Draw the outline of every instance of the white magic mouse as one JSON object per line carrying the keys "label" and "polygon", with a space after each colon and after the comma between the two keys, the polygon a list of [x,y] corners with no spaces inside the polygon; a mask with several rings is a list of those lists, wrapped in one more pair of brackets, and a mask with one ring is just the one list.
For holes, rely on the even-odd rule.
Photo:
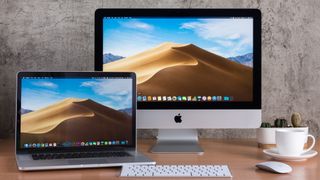
{"label": "white magic mouse", "polygon": [[256,168],[257,167],[260,169],[276,173],[290,173],[292,170],[292,168],[288,165],[284,163],[273,161],[266,161],[268,162],[263,162],[256,164]]}

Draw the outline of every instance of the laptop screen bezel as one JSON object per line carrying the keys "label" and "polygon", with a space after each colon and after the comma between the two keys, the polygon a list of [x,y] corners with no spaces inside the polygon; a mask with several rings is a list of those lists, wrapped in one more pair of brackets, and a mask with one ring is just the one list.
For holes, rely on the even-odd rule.
{"label": "laptop screen bezel", "polygon": [[[136,77],[135,73],[127,72],[19,72],[17,75],[16,94],[16,126],[15,130],[16,130],[15,144],[17,153],[35,153],[40,152],[44,153],[45,152],[59,152],[82,151],[109,151],[131,149],[136,149]],[[20,140],[21,132],[21,84],[21,80],[25,77],[41,77],[64,78],[80,78],[103,77],[111,77],[128,78],[132,79],[132,135],[131,144],[125,145],[96,146],[88,146],[66,147],[30,148],[21,148]]]}

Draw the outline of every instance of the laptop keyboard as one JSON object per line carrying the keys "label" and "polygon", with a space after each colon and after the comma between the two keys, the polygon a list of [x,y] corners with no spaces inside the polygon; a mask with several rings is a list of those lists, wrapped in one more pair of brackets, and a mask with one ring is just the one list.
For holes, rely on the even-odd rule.
{"label": "laptop keyboard", "polygon": [[121,157],[132,156],[126,152],[111,152],[107,151],[109,152],[81,152],[63,153],[42,153],[32,154],[33,161],[34,160],[41,160],[58,159],[64,159],[83,158],[110,157]]}

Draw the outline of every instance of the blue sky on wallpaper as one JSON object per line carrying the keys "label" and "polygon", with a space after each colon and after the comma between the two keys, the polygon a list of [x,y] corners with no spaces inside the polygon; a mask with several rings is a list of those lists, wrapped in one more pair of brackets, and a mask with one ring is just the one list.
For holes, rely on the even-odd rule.
{"label": "blue sky on wallpaper", "polygon": [[253,21],[251,18],[245,19],[221,18],[217,19],[177,18],[116,18],[104,18],[103,23],[103,53],[109,53],[126,57],[133,55],[158,45],[164,42],[171,42],[183,44],[194,44],[199,47],[224,57],[232,57],[253,52]]}
{"label": "blue sky on wallpaper", "polygon": [[72,98],[91,99],[99,103],[117,110],[122,109],[131,108],[132,104],[132,79],[77,79],[73,78],[71,79],[22,79],[21,106],[22,108],[35,111],[62,100],[66,98]]}

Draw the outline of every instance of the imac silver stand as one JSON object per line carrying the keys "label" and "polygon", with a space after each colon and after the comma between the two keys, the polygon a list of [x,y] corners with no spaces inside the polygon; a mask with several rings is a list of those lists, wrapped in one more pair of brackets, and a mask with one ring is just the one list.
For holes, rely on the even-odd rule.
{"label": "imac silver stand", "polygon": [[203,149],[199,146],[198,139],[198,131],[195,129],[159,129],[157,140],[156,144],[152,147],[150,151],[153,153],[190,153],[203,154]]}

